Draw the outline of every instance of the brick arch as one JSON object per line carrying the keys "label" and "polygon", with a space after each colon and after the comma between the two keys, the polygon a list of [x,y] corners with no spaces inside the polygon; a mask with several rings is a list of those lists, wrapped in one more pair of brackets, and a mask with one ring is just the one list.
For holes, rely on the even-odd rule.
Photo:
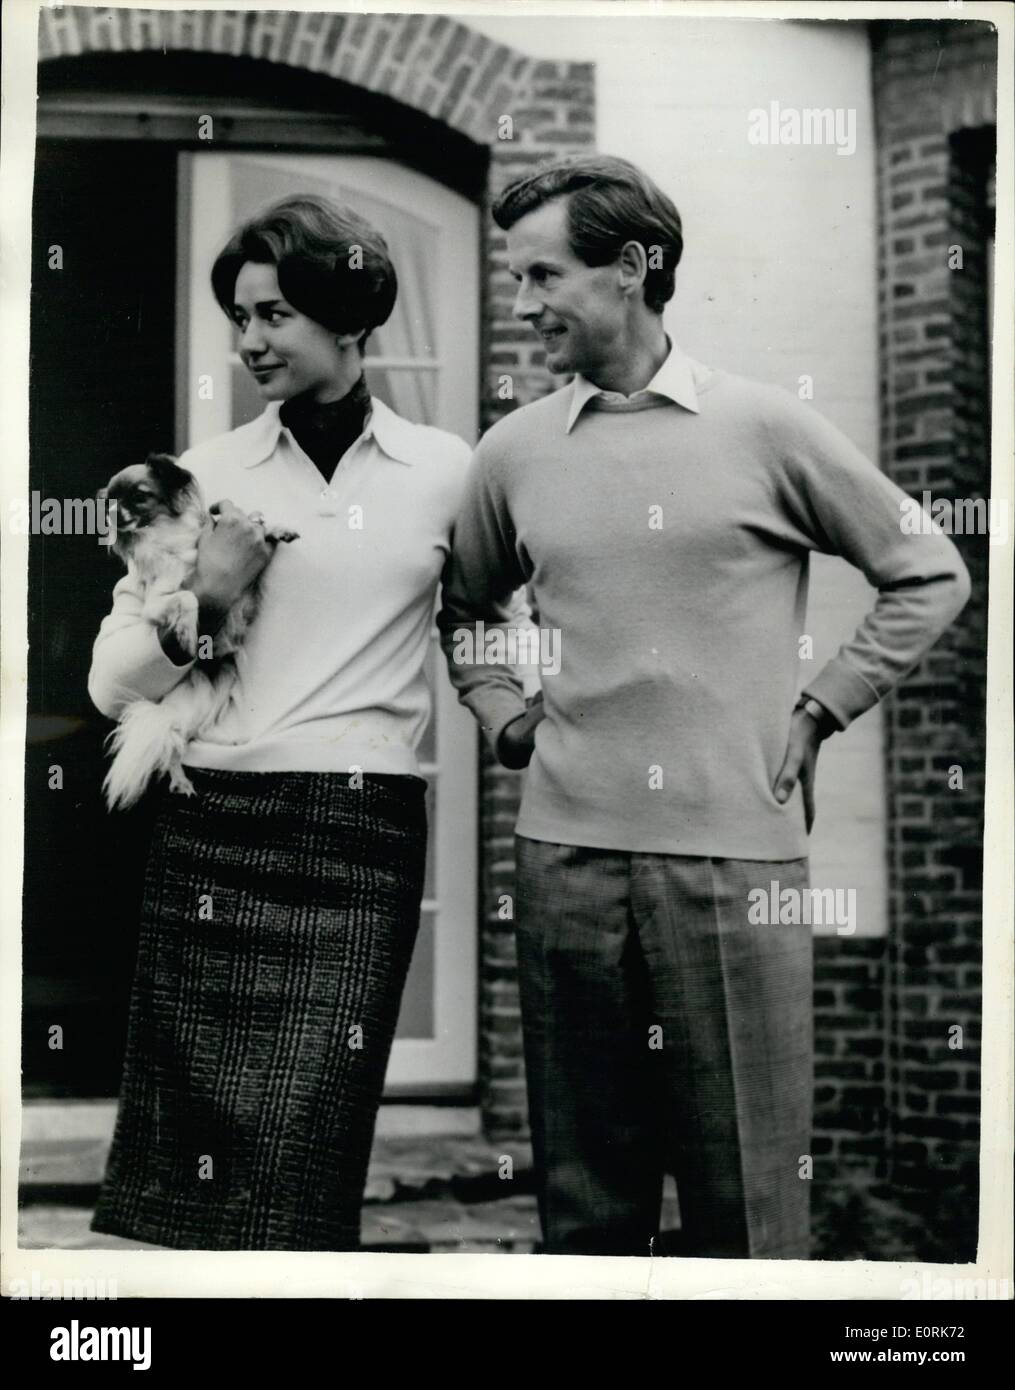
{"label": "brick arch", "polygon": [[394,100],[442,122],[482,145],[497,141],[499,117],[530,106],[537,69],[551,67],[491,39],[444,15],[352,15],[275,11],[208,11],[64,7],[40,11],[40,61],[102,52],[185,51],[261,59],[333,77]]}
{"label": "brick arch", "polygon": [[[444,15],[335,14],[277,11],[89,8],[66,5],[40,11],[39,62],[92,55],[186,52],[274,62],[290,70],[330,77],[428,116],[489,151],[489,193],[548,158],[587,149],[595,138],[594,64],[537,60]],[[507,271],[505,241],[486,210],[485,250],[484,390],[482,412],[484,425],[549,388],[542,347],[510,317],[514,293]],[[513,396],[505,401],[501,385],[505,371],[513,378]]]}

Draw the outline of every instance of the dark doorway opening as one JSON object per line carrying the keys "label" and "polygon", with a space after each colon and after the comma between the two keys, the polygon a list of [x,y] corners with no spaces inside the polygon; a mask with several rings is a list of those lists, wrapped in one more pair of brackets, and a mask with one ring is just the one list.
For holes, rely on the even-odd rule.
{"label": "dark doorway opening", "polygon": [[[142,876],[153,813],[150,804],[114,818],[106,813],[99,793],[105,762],[101,745],[111,726],[91,707],[86,688],[91,647],[122,567],[95,535],[31,535],[29,550],[28,720],[25,785],[24,970],[23,1059],[26,1096],[114,1096],[119,1084]],[[40,141],[37,148],[33,225],[30,415],[30,490],[42,499],[91,498],[115,470],[173,444],[174,315],[176,187],[175,152],[167,147],[99,141]]]}

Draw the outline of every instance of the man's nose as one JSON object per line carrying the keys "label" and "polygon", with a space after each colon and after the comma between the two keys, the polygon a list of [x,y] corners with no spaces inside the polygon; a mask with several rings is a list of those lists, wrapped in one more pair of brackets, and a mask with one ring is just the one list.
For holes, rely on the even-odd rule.
{"label": "man's nose", "polygon": [[513,307],[513,314],[518,320],[527,321],[537,318],[542,310],[542,304],[534,296],[524,283],[520,282]]}

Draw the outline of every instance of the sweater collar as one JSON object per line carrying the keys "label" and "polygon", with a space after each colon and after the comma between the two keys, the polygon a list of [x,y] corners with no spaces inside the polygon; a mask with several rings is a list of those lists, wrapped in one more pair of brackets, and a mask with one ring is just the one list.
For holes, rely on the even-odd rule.
{"label": "sweater collar", "polygon": [[570,432],[584,408],[593,397],[600,396],[607,400],[632,401],[649,394],[661,395],[693,413],[699,413],[698,397],[692,361],[667,337],[669,352],[657,372],[645,387],[629,396],[603,390],[580,374],[575,375],[572,385],[572,394],[565,429],[566,434]]}
{"label": "sweater collar", "polygon": [[304,395],[296,396],[280,404],[279,415],[280,422],[293,433],[305,432],[313,436],[331,437],[351,434],[355,438],[361,433],[372,401],[362,373],[350,390],[341,399],[319,403]]}
{"label": "sweater collar", "polygon": [[[415,438],[416,427],[404,420],[376,397],[371,397],[371,408],[364,427],[363,437],[374,441],[390,459],[410,467],[418,460],[420,453],[418,442]],[[237,443],[242,445],[242,466],[249,468],[261,464],[274,453],[284,427],[280,418],[281,402],[271,402],[261,414],[237,432]],[[241,441],[238,436],[242,433],[245,437]]]}

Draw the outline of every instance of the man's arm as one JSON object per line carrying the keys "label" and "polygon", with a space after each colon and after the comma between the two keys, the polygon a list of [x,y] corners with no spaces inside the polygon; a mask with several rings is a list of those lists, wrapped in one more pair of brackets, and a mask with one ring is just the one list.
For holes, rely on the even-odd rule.
{"label": "man's arm", "polygon": [[792,718],[787,750],[773,789],[779,802],[787,801],[798,779],[801,783],[808,834],[815,818],[814,774],[820,743],[876,703],[915,666],[966,604],[970,590],[969,574],[953,543],[941,533],[908,534],[902,522],[910,500],[829,422],[787,397],[788,404],[777,426],[786,469],[781,481],[788,512],[798,526],[805,544],[845,558],[861,570],[877,591],[876,601],[852,637],[804,688]]}
{"label": "man's arm", "polygon": [[472,711],[496,756],[502,757],[501,734],[511,722],[527,713],[521,681],[510,667],[483,662],[483,630],[478,625],[514,623],[522,616],[515,594],[527,582],[514,546],[513,528],[507,502],[490,472],[482,446],[476,452],[467,479],[443,578],[442,605],[437,621],[450,678],[462,702]]}
{"label": "man's arm", "polygon": [[803,694],[821,703],[841,730],[887,694],[917,664],[964,607],[970,592],[969,574],[952,540],[936,530],[911,535],[904,523],[912,504],[909,498],[828,421],[790,398],[782,421],[784,470],[781,482],[787,511],[799,529],[799,539],[809,546],[842,557],[861,570],[877,592],[876,600],[853,635],[803,688]]}

